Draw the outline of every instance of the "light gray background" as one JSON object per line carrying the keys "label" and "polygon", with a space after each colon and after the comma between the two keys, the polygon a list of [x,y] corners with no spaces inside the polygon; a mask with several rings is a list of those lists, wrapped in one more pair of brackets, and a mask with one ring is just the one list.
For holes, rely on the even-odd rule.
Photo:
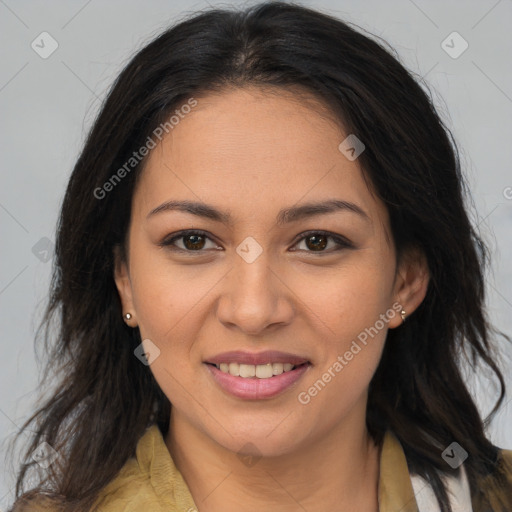
{"label": "light gray background", "polygon": [[[0,70],[1,146],[0,231],[1,241],[0,295],[2,357],[0,363],[0,512],[12,499],[14,477],[10,467],[4,465],[3,458],[7,444],[32,407],[37,394],[38,371],[33,346],[33,337],[47,292],[52,260],[44,262],[44,236],[55,241],[55,224],[66,183],[85,136],[109,86],[133,53],[169,24],[190,12],[207,7],[208,2],[174,1],[53,1],[45,2],[0,0],[0,42],[2,65]],[[493,257],[493,272],[488,281],[488,302],[491,318],[500,329],[512,336],[512,187],[512,127],[512,73],[510,63],[512,52],[512,0],[437,1],[415,0],[372,1],[344,0],[314,0],[304,3],[351,21],[385,39],[395,47],[408,68],[426,78],[432,89],[442,116],[454,133],[461,147],[464,167],[468,175],[476,206],[471,214],[481,233],[491,246]],[[489,429],[490,438],[499,446],[512,448],[512,396],[509,392],[505,405]],[[481,377],[471,383],[483,414],[488,414],[495,395],[488,381]],[[43,60],[30,45],[44,31],[48,32],[60,45],[52,55]],[[454,60],[440,45],[455,30],[469,43],[468,49]],[[512,390],[511,363],[508,358],[503,365]],[[447,39],[455,51],[461,48],[460,41]],[[39,242],[39,252],[32,249]]]}

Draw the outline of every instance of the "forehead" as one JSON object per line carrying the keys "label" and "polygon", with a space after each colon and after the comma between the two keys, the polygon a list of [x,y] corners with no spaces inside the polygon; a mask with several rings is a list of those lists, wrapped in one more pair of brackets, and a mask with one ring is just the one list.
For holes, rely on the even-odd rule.
{"label": "forehead", "polygon": [[244,212],[248,216],[261,216],[297,203],[336,198],[362,204],[373,220],[378,219],[385,225],[387,214],[385,207],[368,189],[358,162],[348,160],[338,148],[347,135],[325,105],[311,97],[278,90],[261,90],[254,88],[244,88],[196,97],[197,105],[189,113],[182,115],[179,121],[149,154],[134,197],[135,206],[142,215],[169,199],[186,199],[218,205],[229,205],[231,210]]}

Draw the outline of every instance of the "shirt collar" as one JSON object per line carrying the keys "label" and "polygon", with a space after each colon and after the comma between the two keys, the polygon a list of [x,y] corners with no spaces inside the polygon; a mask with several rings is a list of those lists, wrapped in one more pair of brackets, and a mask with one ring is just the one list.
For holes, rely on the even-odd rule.
{"label": "shirt collar", "polygon": [[181,474],[174,463],[163,438],[162,434],[157,425],[152,425],[146,432],[137,444],[136,453],[137,462],[141,470],[148,475],[155,492],[161,499],[169,502],[169,507],[175,507],[171,509],[181,512],[185,512],[197,510],[189,489]]}
{"label": "shirt collar", "polygon": [[418,509],[406,459],[403,449],[399,441],[389,429],[385,434],[381,451],[378,495],[380,512],[418,512]]}

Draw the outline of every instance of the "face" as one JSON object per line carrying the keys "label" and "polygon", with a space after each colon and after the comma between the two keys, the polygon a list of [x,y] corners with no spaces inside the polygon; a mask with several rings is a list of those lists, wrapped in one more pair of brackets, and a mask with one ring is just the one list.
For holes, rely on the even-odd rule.
{"label": "face", "polygon": [[[125,311],[132,314],[131,326],[138,326],[151,362],[150,368],[173,407],[173,420],[196,431],[235,453],[249,441],[263,455],[292,453],[343,429],[364,428],[367,388],[380,360],[388,329],[401,326],[401,306],[411,315],[426,292],[425,269],[415,265],[397,269],[387,209],[368,189],[357,160],[348,159],[337,147],[348,135],[323,112],[322,105],[282,92],[246,88],[198,98],[197,106],[184,116],[151,152],[133,197],[127,262],[116,259],[116,282]],[[189,202],[189,208],[166,205],[170,202]]]}

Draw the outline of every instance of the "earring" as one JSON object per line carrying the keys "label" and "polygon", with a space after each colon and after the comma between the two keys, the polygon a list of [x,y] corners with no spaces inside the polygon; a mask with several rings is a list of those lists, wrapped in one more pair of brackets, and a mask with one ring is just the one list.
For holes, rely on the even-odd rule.
{"label": "earring", "polygon": [[400,314],[401,314],[402,321],[405,322],[406,317],[406,313],[404,309],[402,309]]}
{"label": "earring", "polygon": [[128,321],[132,318],[132,315],[129,313],[127,313],[123,316],[126,323]]}

